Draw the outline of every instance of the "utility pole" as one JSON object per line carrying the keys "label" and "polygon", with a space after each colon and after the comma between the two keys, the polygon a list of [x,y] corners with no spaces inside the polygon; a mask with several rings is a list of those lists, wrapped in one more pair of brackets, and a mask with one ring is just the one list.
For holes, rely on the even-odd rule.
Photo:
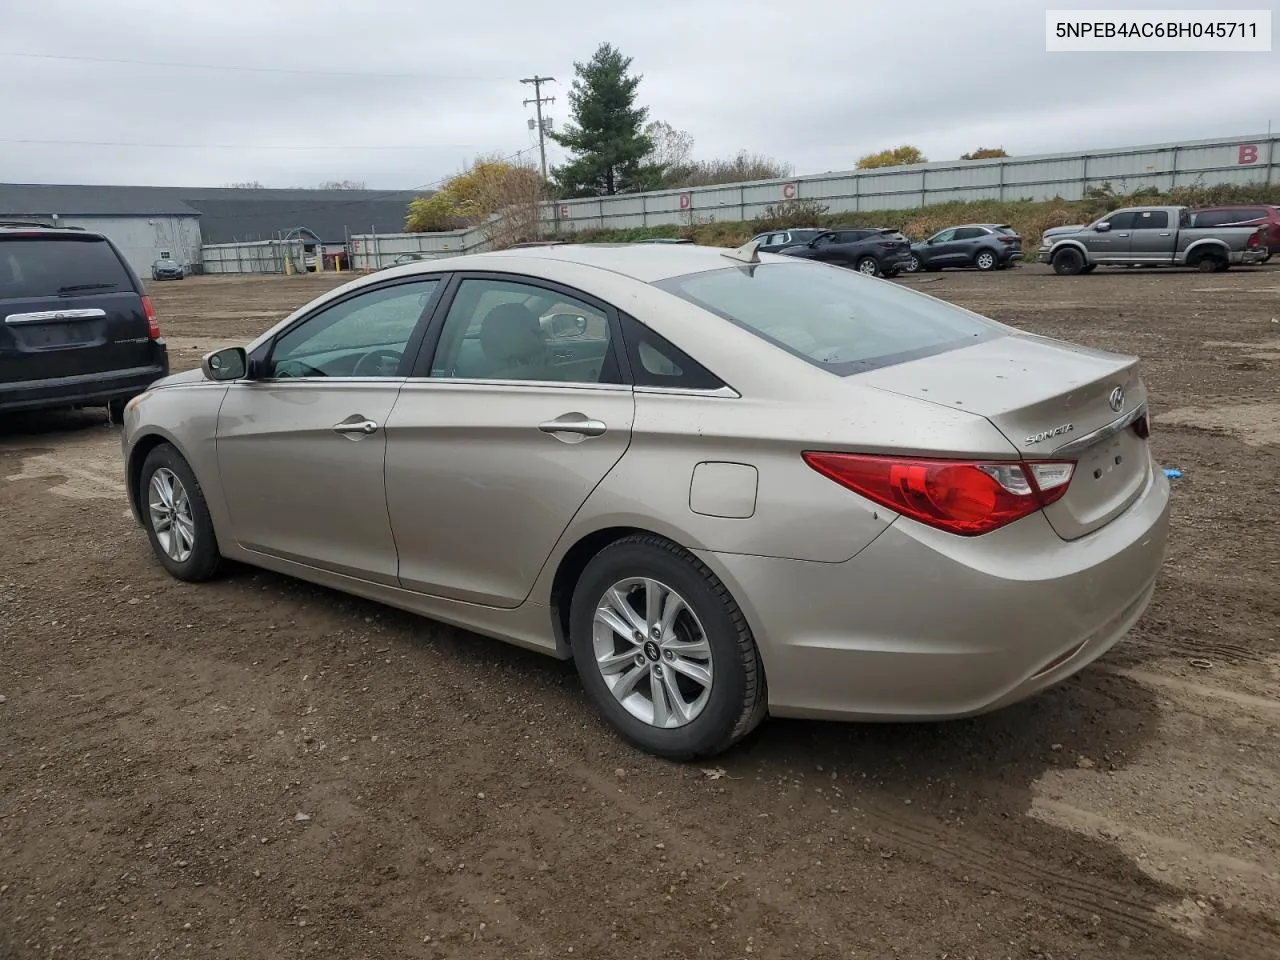
{"label": "utility pole", "polygon": [[545,147],[545,130],[542,109],[542,103],[554,103],[555,97],[542,97],[540,88],[543,83],[556,82],[554,77],[535,76],[521,80],[521,84],[532,84],[535,91],[535,97],[523,100],[523,105],[535,104],[536,111],[541,168],[544,183],[548,181]]}

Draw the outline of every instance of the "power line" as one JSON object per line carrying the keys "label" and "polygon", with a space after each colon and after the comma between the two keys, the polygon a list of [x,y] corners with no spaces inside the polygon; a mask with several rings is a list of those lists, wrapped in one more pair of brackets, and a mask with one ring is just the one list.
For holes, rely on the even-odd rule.
{"label": "power line", "polygon": [[214,64],[62,54],[36,53],[13,51],[0,51],[0,57],[137,66],[146,66],[231,72],[241,72],[376,78],[374,79],[405,79],[450,82],[498,82],[502,79],[492,76],[440,75],[311,69],[223,64]]}
{"label": "power line", "polygon": [[387,145],[373,144],[350,145],[332,144],[298,145],[162,143],[122,141],[104,141],[69,139],[0,138],[0,143],[19,144],[95,146],[172,149],[199,149],[301,151],[345,150],[354,151],[379,150],[388,151],[424,151],[442,149],[472,150],[478,147],[473,144]]}

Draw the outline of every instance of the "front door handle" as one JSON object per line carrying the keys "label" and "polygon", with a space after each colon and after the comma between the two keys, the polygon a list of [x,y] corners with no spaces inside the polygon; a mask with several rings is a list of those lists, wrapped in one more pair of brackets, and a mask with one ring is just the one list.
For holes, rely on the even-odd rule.
{"label": "front door handle", "polygon": [[607,426],[603,421],[591,418],[579,413],[570,413],[539,424],[538,429],[542,432],[554,435],[563,434],[577,434],[583,437],[598,437],[606,432]]}
{"label": "front door handle", "polygon": [[375,433],[379,428],[379,423],[362,417],[356,416],[334,425],[331,429],[336,433],[347,435],[367,435]]}

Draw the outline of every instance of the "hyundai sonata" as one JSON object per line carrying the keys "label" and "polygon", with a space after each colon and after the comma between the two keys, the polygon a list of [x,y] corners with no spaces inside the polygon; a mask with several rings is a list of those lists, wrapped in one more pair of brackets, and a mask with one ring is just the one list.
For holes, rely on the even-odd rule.
{"label": "hyundai sonata", "polygon": [[183,581],[209,580],[225,559],[277,570],[576,662],[587,695],[625,738],[654,754],[683,759],[723,751],[766,716],[927,720],[975,715],[1026,697],[1079,671],[1122,638],[1150,601],[1168,526],[1168,483],[1149,454],[1146,392],[1134,359],[1035,337],[888,281],[785,256],[691,246],[566,244],[413,263],[354,280],[300,309],[247,346],[210,353],[200,369],[166,378],[128,406],[122,439],[130,500],[161,564]]}

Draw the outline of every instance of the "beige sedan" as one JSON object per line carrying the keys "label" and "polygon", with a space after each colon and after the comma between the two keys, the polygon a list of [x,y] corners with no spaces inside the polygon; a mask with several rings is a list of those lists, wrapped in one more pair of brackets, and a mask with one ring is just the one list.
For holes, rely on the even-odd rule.
{"label": "beige sedan", "polygon": [[303,307],[249,345],[209,354],[201,370],[166,378],[128,406],[122,440],[130,500],[160,562],[178,579],[205,581],[229,559],[289,574],[575,661],[587,694],[622,735],[649,752],[680,759],[725,750],[768,714],[852,719],[934,719],[972,715],[1018,700],[1079,671],[1120,639],[1148,605],[1163,555],[1168,521],[1168,484],[1148,453],[1145,389],[1134,360],[1036,338],[887,281],[792,258],[685,245],[567,245],[415,263],[360,278]]}

